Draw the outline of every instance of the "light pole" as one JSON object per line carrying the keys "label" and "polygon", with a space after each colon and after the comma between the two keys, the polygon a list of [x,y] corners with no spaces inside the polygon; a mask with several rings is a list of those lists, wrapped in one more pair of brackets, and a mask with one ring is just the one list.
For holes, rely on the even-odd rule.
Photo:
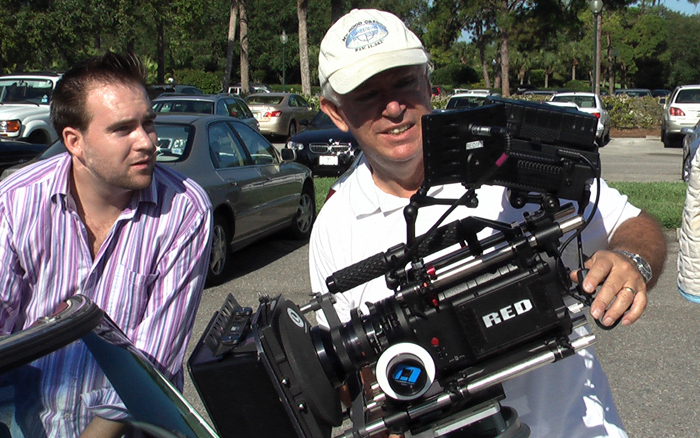
{"label": "light pole", "polygon": [[497,63],[496,59],[492,59],[492,65],[493,75],[492,88],[496,89],[496,75],[497,77],[496,71],[496,67]]}
{"label": "light pole", "polygon": [[619,53],[618,49],[614,48],[611,53],[613,57],[613,67],[612,65],[613,73],[613,79],[612,90],[614,93],[614,91],[616,84],[616,68],[617,58],[619,54]]}
{"label": "light pole", "polygon": [[285,58],[285,48],[287,41],[288,43],[288,38],[285,31],[283,30],[281,36],[280,34],[280,39],[282,46],[282,58],[283,64],[282,68],[283,78],[282,77],[283,92],[285,92],[286,73]]}
{"label": "light pole", "polygon": [[590,7],[594,17],[594,33],[593,40],[594,44],[593,57],[593,61],[594,65],[593,70],[593,84],[592,91],[595,93],[599,93],[598,75],[599,66],[598,59],[598,17],[602,10],[603,6],[602,0],[590,0]]}

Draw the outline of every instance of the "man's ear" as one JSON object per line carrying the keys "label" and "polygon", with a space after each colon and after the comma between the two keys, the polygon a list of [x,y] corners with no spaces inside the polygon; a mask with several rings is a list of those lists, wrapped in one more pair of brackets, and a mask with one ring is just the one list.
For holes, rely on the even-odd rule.
{"label": "man's ear", "polygon": [[349,126],[345,122],[343,118],[337,105],[332,102],[324,97],[320,97],[319,102],[320,107],[323,112],[329,116],[329,117],[337,127],[339,129],[344,132],[349,132]]}
{"label": "man's ear", "polygon": [[71,127],[67,127],[63,129],[62,135],[63,141],[66,148],[71,155],[81,158],[83,154],[83,136],[81,131],[75,128]]}

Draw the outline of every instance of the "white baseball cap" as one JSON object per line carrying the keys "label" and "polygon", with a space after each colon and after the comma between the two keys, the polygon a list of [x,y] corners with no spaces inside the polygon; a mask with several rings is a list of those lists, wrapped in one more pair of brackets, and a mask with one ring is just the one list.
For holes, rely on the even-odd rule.
{"label": "white baseball cap", "polygon": [[322,86],[327,80],[338,94],[349,93],[371,77],[381,72],[395,67],[424,64],[428,62],[428,56],[421,42],[415,34],[407,28],[399,18],[388,12],[371,9],[354,9],[336,22],[328,31],[321,42],[319,58],[319,79]]}

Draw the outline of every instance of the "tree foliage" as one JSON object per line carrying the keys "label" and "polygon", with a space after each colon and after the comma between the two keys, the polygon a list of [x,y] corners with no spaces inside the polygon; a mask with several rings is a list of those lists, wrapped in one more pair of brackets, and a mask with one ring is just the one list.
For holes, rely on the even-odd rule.
{"label": "tree foliage", "polygon": [[[589,81],[592,69],[592,15],[585,0],[331,0],[300,2],[296,0],[249,0],[247,4],[249,81],[276,84],[282,83],[283,48],[279,38],[283,30],[289,36],[284,51],[285,76],[288,83],[309,83],[301,74],[308,69],[311,86],[317,85],[318,48],[324,34],[339,14],[354,8],[371,7],[395,12],[424,41],[439,79],[453,81],[452,86],[477,85],[508,89],[522,83],[533,83],[539,87],[563,87],[568,81]],[[122,51],[133,50],[147,61],[151,81],[159,81],[171,75],[180,81],[199,81],[207,90],[221,87],[226,79],[234,83],[240,81],[240,34],[229,40],[229,22],[232,6],[238,0],[143,0],[0,0],[0,72],[48,70],[64,70],[81,60],[108,50]],[[678,84],[700,82],[700,49],[689,36],[699,27],[700,16],[675,13],[651,1],[630,8],[631,0],[606,0],[602,18],[602,57],[601,76],[613,86],[670,88]],[[299,4],[306,9],[306,45],[308,49],[308,68],[300,55]],[[228,45],[233,62],[225,78]],[[532,71],[543,71],[536,77]]]}

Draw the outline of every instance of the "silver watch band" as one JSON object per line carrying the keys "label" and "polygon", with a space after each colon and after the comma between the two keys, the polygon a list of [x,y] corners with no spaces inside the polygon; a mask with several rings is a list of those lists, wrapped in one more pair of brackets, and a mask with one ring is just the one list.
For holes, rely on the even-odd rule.
{"label": "silver watch band", "polygon": [[612,250],[614,252],[624,255],[630,259],[635,265],[647,283],[650,281],[653,276],[652,270],[648,262],[647,262],[638,254],[623,250]]}

